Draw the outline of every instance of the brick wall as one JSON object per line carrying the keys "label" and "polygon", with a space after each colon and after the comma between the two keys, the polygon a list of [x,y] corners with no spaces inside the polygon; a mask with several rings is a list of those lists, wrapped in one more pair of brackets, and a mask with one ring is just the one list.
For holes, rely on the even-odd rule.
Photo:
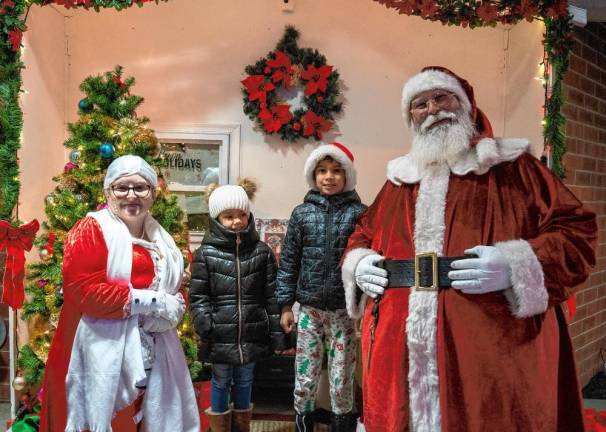
{"label": "brick wall", "polygon": [[566,103],[562,110],[567,119],[566,131],[567,135],[567,152],[564,162],[567,172],[566,182],[579,198],[594,210],[598,216],[599,234],[597,252],[597,264],[588,280],[577,290],[577,312],[570,326],[582,386],[601,368],[599,348],[606,348],[606,23],[589,23],[586,28],[575,28],[575,45],[570,61],[570,68],[565,77],[564,94]]}

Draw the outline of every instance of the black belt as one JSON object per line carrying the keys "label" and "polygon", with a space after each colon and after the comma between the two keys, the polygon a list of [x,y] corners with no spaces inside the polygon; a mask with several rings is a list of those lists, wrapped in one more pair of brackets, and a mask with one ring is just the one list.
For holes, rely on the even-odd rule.
{"label": "black belt", "polygon": [[458,260],[478,257],[472,254],[463,256],[451,257],[438,257],[436,253],[422,253],[416,255],[414,259],[402,260],[385,260],[378,263],[378,266],[388,271],[388,283],[387,288],[404,288],[413,287],[419,290],[436,291],[441,287],[450,287],[452,282],[447,273],[452,270],[451,263]]}

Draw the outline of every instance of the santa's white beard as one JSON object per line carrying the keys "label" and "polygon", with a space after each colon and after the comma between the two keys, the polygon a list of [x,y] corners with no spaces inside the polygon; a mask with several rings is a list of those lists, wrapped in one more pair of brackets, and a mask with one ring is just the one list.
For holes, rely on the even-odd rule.
{"label": "santa's white beard", "polygon": [[[476,131],[469,115],[461,110],[454,113],[443,111],[435,115],[429,115],[422,124],[414,127],[411,155],[421,166],[453,162],[462,156],[470,147],[470,142]],[[445,119],[451,119],[447,122],[430,128],[432,124]]]}

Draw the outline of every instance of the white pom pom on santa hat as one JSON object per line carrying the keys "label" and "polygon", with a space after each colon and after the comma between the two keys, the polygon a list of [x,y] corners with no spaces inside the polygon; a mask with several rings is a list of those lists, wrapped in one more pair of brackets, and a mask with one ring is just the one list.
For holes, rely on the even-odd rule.
{"label": "white pom pom on santa hat", "polygon": [[456,77],[441,70],[428,68],[408,79],[405,84],[402,91],[401,107],[402,115],[409,127],[412,123],[410,108],[411,101],[419,94],[425,91],[431,90],[442,89],[452,92],[456,95],[463,109],[466,113],[470,114],[472,109],[472,104],[464,88]]}
{"label": "white pom pom on santa hat", "polygon": [[315,169],[318,163],[328,156],[339,163],[345,172],[346,179],[344,192],[354,190],[357,182],[357,175],[353,164],[354,158],[350,150],[342,144],[337,142],[332,142],[327,144],[323,144],[314,149],[308,157],[304,166],[304,175],[311,190],[318,190],[315,180]]}

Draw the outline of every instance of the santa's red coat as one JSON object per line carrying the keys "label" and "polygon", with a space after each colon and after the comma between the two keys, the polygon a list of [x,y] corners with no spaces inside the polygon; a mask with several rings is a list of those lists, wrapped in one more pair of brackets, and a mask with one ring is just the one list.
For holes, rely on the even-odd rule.
{"label": "santa's red coat", "polygon": [[[443,216],[443,256],[461,256],[467,248],[521,239],[527,240],[543,271],[544,285],[535,289],[545,291],[545,305],[540,312],[524,318],[514,316],[516,307],[510,301],[524,302],[533,297],[535,286],[526,287],[527,293],[518,298],[498,292],[481,295],[467,295],[455,289],[442,289],[438,295],[437,322],[437,357],[441,430],[449,432],[524,431],[583,431],[580,394],[567,322],[560,306],[586,278],[595,260],[594,249],[597,231],[595,218],[554,175],[530,154],[496,146],[492,140],[492,156],[480,155],[474,171],[459,175],[450,174]],[[380,313],[369,364],[367,364],[373,303],[369,301],[363,311],[362,342],[364,424],[368,432],[408,431],[410,418],[408,376],[410,354],[407,347],[406,320],[408,316],[410,289],[388,289],[380,302]],[[359,222],[349,241],[344,260],[344,280],[355,269],[354,255],[368,247],[389,259],[409,259],[414,257],[415,207],[419,192],[419,183],[413,179],[400,185],[388,181]]]}
{"label": "santa's red coat", "polygon": [[[80,317],[84,314],[97,318],[112,319],[124,319],[130,291],[129,286],[108,283],[106,276],[106,268],[108,252],[100,226],[93,218],[88,217],[78,222],[69,233],[64,248],[63,271],[63,290],[64,300],[57,328],[52,341],[46,365],[44,381],[44,398],[41,415],[40,432],[63,432],[66,425],[67,409],[65,381],[69,365],[72,345]],[[154,264],[149,254],[142,246],[137,245],[133,247],[133,260],[131,282],[134,288],[146,288],[151,284],[154,277]],[[133,407],[128,407],[119,413],[112,422],[112,430],[122,432],[133,432],[137,430],[132,417],[135,413]]]}

